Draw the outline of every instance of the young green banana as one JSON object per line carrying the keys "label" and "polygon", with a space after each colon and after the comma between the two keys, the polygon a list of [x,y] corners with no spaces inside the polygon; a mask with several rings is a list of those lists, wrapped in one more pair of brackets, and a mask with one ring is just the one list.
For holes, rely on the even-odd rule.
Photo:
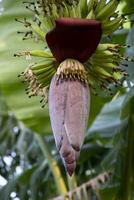
{"label": "young green banana", "polygon": [[95,16],[93,8],[89,13],[86,18],[89,19],[95,19]]}
{"label": "young green banana", "polygon": [[90,62],[95,64],[95,63],[99,64],[104,63],[102,64],[114,63],[113,60],[113,58],[106,57],[108,58],[103,59],[105,58],[92,58],[91,57]]}
{"label": "young green banana", "polygon": [[48,70],[40,72],[34,72],[34,75],[36,75],[36,78],[39,80],[43,78],[48,77],[51,72],[54,73],[56,72],[54,70],[51,65]]}
{"label": "young green banana", "polygon": [[33,23],[31,25],[32,30],[37,34],[40,39],[44,41],[44,37],[46,33],[44,33],[44,32],[37,24]]}
{"label": "young green banana", "polygon": [[96,19],[100,20],[104,20],[111,16],[115,11],[118,5],[120,0],[113,0],[109,1],[103,9],[98,13],[96,13]]}
{"label": "young green banana", "polygon": [[112,76],[112,74],[108,72],[108,71],[103,68],[98,66],[93,66],[95,67],[95,71],[100,74],[104,76],[108,77]]}
{"label": "young green banana", "polygon": [[115,19],[102,22],[102,25],[103,33],[105,29],[111,29],[118,26],[117,25],[121,26],[120,25],[123,21],[124,20],[122,16],[120,16],[116,18]]}
{"label": "young green banana", "polygon": [[95,13],[99,13],[103,10],[105,6],[107,1],[105,0],[100,0],[97,4],[96,8],[95,9]]}
{"label": "young green banana", "polygon": [[[104,29],[103,30],[103,34],[106,35],[110,35],[111,34],[118,29],[119,29],[122,24],[124,20],[125,19],[121,19],[120,21],[119,19],[119,22],[116,23],[115,21],[115,25],[113,21],[113,25],[110,26],[110,23],[107,27],[106,25]],[[118,21],[118,20],[117,20],[117,21]]]}
{"label": "young green banana", "polygon": [[89,0],[89,1],[87,5],[87,10],[89,15],[89,12],[93,9],[95,1],[96,0]]}
{"label": "young green banana", "polygon": [[79,0],[78,7],[79,5],[81,11],[81,15],[84,19],[85,18],[88,12],[87,1],[88,0]]}
{"label": "young green banana", "polygon": [[96,53],[102,53],[100,52],[104,53],[102,52],[110,49],[114,49],[112,50],[116,49],[114,50],[119,49],[119,45],[113,44],[105,43],[103,44],[99,44],[95,52]]}
{"label": "young green banana", "polygon": [[65,2],[61,3],[63,4],[63,16],[65,17],[69,17],[70,16],[69,11],[69,9]]}
{"label": "young green banana", "polygon": [[68,6],[69,13],[69,17],[77,18],[78,16],[76,11],[74,7],[75,6]]}
{"label": "young green banana", "polygon": [[55,19],[59,18],[58,10],[56,5],[54,3],[51,5],[51,9],[52,15],[54,18]]}
{"label": "young green banana", "polygon": [[45,19],[42,15],[42,18],[40,15],[39,20],[41,21],[42,25],[45,30],[45,32],[47,32],[52,29],[54,24],[53,23],[53,19],[50,17],[45,17]]}
{"label": "young green banana", "polygon": [[37,57],[50,58],[52,61],[54,59],[51,52],[46,51],[42,50],[31,50],[33,51],[29,51],[29,54],[32,56]]}
{"label": "young green banana", "polygon": [[93,66],[97,66],[96,65],[102,68],[111,68],[115,67],[115,64],[111,62],[101,62],[103,61],[100,62],[96,60],[92,60],[91,63]]}
{"label": "young green banana", "polygon": [[33,70],[33,72],[35,75],[39,75],[40,74],[45,73],[52,70],[55,72],[56,70],[55,71],[53,65],[48,65],[48,66],[38,70]]}
{"label": "young green banana", "polygon": [[51,65],[55,66],[54,65],[54,61],[50,59],[46,59],[48,60],[44,60],[39,62],[38,63],[31,66],[32,71],[34,71],[42,69]]}
{"label": "young green banana", "polygon": [[78,18],[82,18],[81,9],[78,3],[74,8],[75,9],[75,13],[76,13]]}

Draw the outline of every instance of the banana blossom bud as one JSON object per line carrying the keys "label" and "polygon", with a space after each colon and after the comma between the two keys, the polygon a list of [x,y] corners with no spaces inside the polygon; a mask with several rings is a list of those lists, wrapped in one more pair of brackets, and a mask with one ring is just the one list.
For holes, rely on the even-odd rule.
{"label": "banana blossom bud", "polygon": [[[68,59],[64,61],[59,67],[56,74],[53,78],[50,85],[49,96],[49,109],[51,122],[55,140],[57,147],[60,152],[62,158],[66,168],[69,174],[72,175],[76,165],[76,160],[79,154],[81,146],[84,140],[84,136],[89,110],[89,102],[90,98],[89,89],[88,85],[84,79],[85,71],[82,64],[74,60]],[[66,77],[67,70],[70,75]],[[79,72],[79,79],[77,76]],[[65,75],[64,73],[65,70]],[[76,70],[76,75],[75,73]]]}
{"label": "banana blossom bud", "polygon": [[56,20],[56,25],[54,29],[47,34],[46,38],[49,46],[53,54],[56,59],[60,64],[55,75],[53,77],[51,81],[49,92],[49,100],[48,98],[50,116],[52,128],[56,144],[62,158],[64,164],[70,176],[71,176],[75,169],[76,165],[76,161],[79,155],[81,147],[83,143],[84,139],[84,135],[88,118],[89,111],[90,97],[90,93],[88,84],[86,71],[82,63],[86,61],[92,54],[95,50],[100,40],[101,36],[101,28],[100,23],[94,20],[88,20],[68,18],[63,18]]}

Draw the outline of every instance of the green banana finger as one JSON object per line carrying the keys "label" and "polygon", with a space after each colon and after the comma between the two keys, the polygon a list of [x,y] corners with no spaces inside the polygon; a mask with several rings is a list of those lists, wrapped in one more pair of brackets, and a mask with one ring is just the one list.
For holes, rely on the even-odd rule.
{"label": "green banana finger", "polygon": [[113,51],[118,52],[119,50],[119,49],[128,47],[125,45],[113,44],[107,43],[103,43],[105,44],[99,44],[95,52],[99,52],[97,53],[107,50],[109,50],[113,52]]}
{"label": "green banana finger", "polygon": [[34,71],[33,73],[38,76],[39,75],[43,73],[47,73],[49,71],[54,71],[55,72],[57,70],[53,70],[55,69],[51,66],[49,66],[49,67],[41,69],[41,70]]}
{"label": "green banana finger", "polygon": [[44,60],[38,63],[31,66],[32,71],[34,71],[44,68],[53,64],[54,66],[54,64],[53,60],[47,60],[49,59],[45,60]]}
{"label": "green banana finger", "polygon": [[31,26],[31,27],[35,33],[39,36],[40,39],[44,41],[45,35],[46,33],[36,24],[32,23]]}
{"label": "green banana finger", "polygon": [[113,60],[113,55],[107,56],[109,55],[102,55],[104,54],[101,55],[92,57],[92,60],[97,61],[104,62],[102,61],[107,60],[106,62],[109,60]]}
{"label": "green banana finger", "polygon": [[52,70],[50,70],[48,71],[38,75],[36,73],[36,77],[38,81],[39,80],[49,77],[49,76],[52,72],[52,74],[56,73]]}
{"label": "green banana finger", "polygon": [[115,67],[115,64],[113,63],[109,63],[111,62],[107,63],[95,62],[92,61],[92,63],[91,61],[92,65],[96,65],[102,68],[111,68]]}
{"label": "green banana finger", "polygon": [[[88,68],[89,74],[88,75],[92,76],[90,77],[93,83],[93,85],[96,81],[97,80],[99,82],[103,81],[105,80],[103,79],[107,77],[105,76],[99,72],[93,70],[95,69],[91,69],[89,70]],[[99,74],[99,75],[98,77],[98,72]]]}
{"label": "green banana finger", "polygon": [[106,4],[106,0],[100,0],[95,9],[95,13],[100,13],[105,6]]}
{"label": "green banana finger", "polygon": [[115,11],[118,5],[120,0],[113,0],[109,1],[106,5],[101,11],[102,12],[96,13],[96,19],[103,20],[104,20],[112,15]]}
{"label": "green banana finger", "polygon": [[88,5],[87,3],[87,7],[88,15],[89,13],[93,8],[95,1],[96,0],[89,0]]}
{"label": "green banana finger", "polygon": [[94,53],[92,57],[93,58],[102,58],[106,57],[111,56],[111,57],[117,55],[117,56],[121,55],[118,53],[114,53],[108,50],[104,50],[106,51],[99,52],[99,51]]}
{"label": "green banana finger", "polygon": [[37,80],[44,86],[45,86],[49,85],[52,78],[55,73],[53,72],[51,73],[47,76],[45,76]]}
{"label": "green banana finger", "polygon": [[[104,82],[104,79],[109,77],[111,76],[106,76],[105,74],[100,72],[100,71],[95,70],[94,72],[94,70],[90,70],[90,72],[89,72],[92,77],[93,77],[95,83],[96,81],[102,83],[100,82]],[[95,65],[95,67],[96,67],[96,66]]]}
{"label": "green banana finger", "polygon": [[98,66],[95,66],[95,71],[105,76],[110,76],[113,75],[109,73],[109,72],[102,68]]}
{"label": "green banana finger", "polygon": [[118,23],[119,27],[121,22],[122,22],[123,18],[124,17],[120,16],[110,21],[109,19],[108,22],[104,22],[104,24],[102,21],[102,30],[105,29],[103,30],[107,29],[110,29],[117,25]]}
{"label": "green banana finger", "polygon": [[98,45],[96,50],[95,53],[98,52],[98,53],[102,51],[108,50],[108,46],[112,46],[111,47],[115,45],[112,44],[107,43],[103,44],[100,44]]}
{"label": "green banana finger", "polygon": [[52,14],[55,19],[59,18],[58,9],[57,11],[57,6],[53,3],[51,6]]}
{"label": "green banana finger", "polygon": [[47,32],[53,28],[54,24],[54,22],[53,24],[54,20],[52,18],[48,17],[39,16],[39,20],[41,21],[43,28],[44,26],[45,32]]}
{"label": "green banana finger", "polygon": [[117,23],[113,26],[109,28],[104,28],[103,31],[104,36],[105,35],[109,35],[113,33],[115,31],[122,25],[123,19],[118,23]]}
{"label": "green banana finger", "polygon": [[90,61],[91,63],[96,64],[102,63],[106,65],[106,64],[111,63],[113,63],[113,58],[101,59],[93,59],[93,57]]}
{"label": "green banana finger", "polygon": [[34,74],[38,76],[41,74],[42,74],[53,71],[55,72],[56,70],[55,71],[52,65],[51,65],[46,68],[44,68],[40,70],[34,71]]}
{"label": "green banana finger", "polygon": [[89,13],[86,18],[89,19],[95,19],[95,16],[93,8]]}
{"label": "green banana finger", "polygon": [[81,15],[81,10],[79,4],[78,4],[73,8],[75,9],[75,13],[76,13],[78,18],[79,18],[83,17]]}
{"label": "green banana finger", "polygon": [[52,53],[47,51],[41,50],[31,50],[33,51],[29,51],[29,55],[37,57],[41,57],[54,59]]}
{"label": "green banana finger", "polygon": [[51,70],[49,71],[46,73],[46,72],[39,75],[36,75],[36,79],[39,81],[46,80],[50,79],[50,78],[55,72]]}
{"label": "green banana finger", "polygon": [[74,6],[68,6],[69,14],[70,17],[72,17],[76,18],[77,16],[76,10],[75,10]]}
{"label": "green banana finger", "polygon": [[122,78],[122,74],[118,72],[114,72],[113,75],[113,76],[116,80],[120,80]]}
{"label": "green banana finger", "polygon": [[78,6],[80,6],[81,14],[82,17],[85,18],[88,12],[87,1],[88,0],[79,0]]}
{"label": "green banana finger", "polygon": [[119,11],[115,12],[109,17],[111,17],[115,18],[119,16]]}
{"label": "green banana finger", "polygon": [[67,9],[69,9],[64,1],[63,3],[62,3],[64,8],[63,9],[63,13],[64,17],[69,17],[69,10]]}
{"label": "green banana finger", "polygon": [[55,60],[52,55],[52,54],[46,51],[40,50],[32,50],[30,51],[26,51],[15,54],[14,55],[14,56],[18,56],[18,57],[22,56],[26,56],[26,59],[31,59],[31,56],[38,57],[43,57],[47,59],[48,60],[54,61]]}

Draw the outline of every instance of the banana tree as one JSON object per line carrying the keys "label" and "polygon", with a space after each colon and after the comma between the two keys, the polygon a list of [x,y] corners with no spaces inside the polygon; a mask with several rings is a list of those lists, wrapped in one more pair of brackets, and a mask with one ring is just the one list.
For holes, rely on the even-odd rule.
{"label": "banana tree", "polygon": [[[16,117],[24,123],[28,127],[37,132],[36,137],[44,154],[48,161],[56,182],[60,194],[65,194],[67,190],[58,166],[48,150],[47,146],[39,134],[47,134],[51,132],[47,108],[46,103],[49,102],[49,109],[52,127],[56,144],[68,173],[72,175],[75,169],[80,150],[84,140],[84,134],[87,122],[91,124],[104,103],[112,98],[121,94],[121,89],[124,80],[128,75],[124,67],[128,66],[128,62],[133,62],[133,59],[123,56],[124,49],[131,47],[127,45],[109,42],[108,36],[113,34],[114,31],[123,26],[126,21],[125,17],[116,11],[119,1],[115,0],[108,1],[88,1],[80,1],[63,1],[62,3],[58,1],[51,2],[37,1],[38,2],[25,1],[22,6],[20,2],[13,2],[17,8],[17,12],[14,12],[13,5],[9,2],[3,3],[5,10],[1,18],[2,20],[1,26],[3,30],[9,29],[7,38],[4,30],[2,35],[2,48],[3,58],[10,56],[12,63],[9,63],[6,59],[1,61],[1,66],[7,66],[0,69],[3,75],[0,80],[2,89],[8,104],[9,108],[13,110]],[[29,101],[24,92],[24,87],[17,78],[17,74],[25,79],[21,80],[25,83],[25,91],[31,99]],[[20,37],[10,34],[17,30],[19,34],[24,33],[23,42],[21,42]],[[18,57],[25,56],[27,60],[25,61],[11,57],[13,54]],[[95,101],[97,101],[96,112],[93,111]],[[23,32],[21,23],[27,29]],[[38,103],[38,100],[42,103],[43,110]],[[91,108],[89,120],[88,119],[89,107]],[[26,5],[27,11],[22,7]],[[9,12],[11,17],[7,20]],[[16,44],[14,47],[9,44]],[[27,19],[22,17],[27,15]],[[91,97],[91,103],[88,102]],[[6,23],[10,23],[8,27]],[[25,65],[29,66],[25,69]],[[31,41],[26,40],[31,38]],[[103,99],[103,102],[98,102]],[[16,23],[15,27],[12,25]],[[40,96],[32,98],[34,96]]]}

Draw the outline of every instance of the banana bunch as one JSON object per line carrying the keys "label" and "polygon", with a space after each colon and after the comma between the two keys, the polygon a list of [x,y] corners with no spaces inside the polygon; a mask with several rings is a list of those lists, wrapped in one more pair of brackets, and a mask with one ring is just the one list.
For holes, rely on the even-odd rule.
{"label": "banana bunch", "polygon": [[86,0],[79,0],[78,4],[73,6],[71,6],[64,4],[65,9],[66,11],[64,17],[71,17],[82,18],[91,19],[95,19],[101,22],[102,23],[102,27],[103,35],[105,35],[106,36],[111,34],[116,30],[122,26],[125,20],[124,16],[121,15],[116,11],[119,4],[120,0],[112,0],[108,2],[106,1],[108,0],[90,0],[89,2]]}
{"label": "banana bunch", "polygon": [[27,58],[31,59],[31,56],[38,57],[42,57],[48,59],[49,58],[54,60],[52,53],[48,50],[44,51],[45,50],[33,50],[29,51],[26,51],[15,54],[13,55],[15,56],[19,56],[17,57],[24,56],[26,57],[27,60]]}
{"label": "banana bunch", "polygon": [[[117,8],[119,4],[120,0],[112,0],[108,2],[106,1],[108,0],[90,0],[89,2],[86,0],[79,0],[77,3],[70,4],[65,1],[57,3],[50,3],[48,4],[52,4],[48,6],[47,3],[42,3],[45,1],[39,1],[36,5],[36,3],[31,4],[31,6],[29,2],[29,7],[27,6],[31,11],[32,8],[35,13],[35,15],[34,22],[31,22],[31,27],[33,31],[36,35],[43,40],[44,40],[44,36],[47,32],[53,28],[55,24],[55,20],[61,17],[70,17],[77,18],[94,19],[100,21],[102,25],[102,31],[104,36],[110,35],[111,34],[116,30],[122,26],[125,20],[125,17],[121,15],[117,12]],[[42,4],[43,4],[44,11],[43,9],[44,14],[42,15],[38,13],[41,13],[41,8],[40,8]],[[42,34],[45,33],[44,35]]]}
{"label": "banana bunch", "polygon": [[125,45],[113,44],[106,43],[104,44],[99,44],[95,52],[91,57],[85,64],[85,67],[88,73],[88,80],[91,87],[94,91],[94,86],[95,86],[97,82],[101,89],[102,88],[107,91],[109,90],[109,86],[110,84],[114,84],[116,87],[120,85],[121,85],[121,78],[124,77],[128,76],[127,72],[121,67],[121,60],[132,61],[134,60],[123,57],[122,53],[121,53],[124,48],[128,48],[130,47]]}
{"label": "banana bunch", "polygon": [[125,18],[117,12],[116,11],[119,4],[120,0],[112,0],[108,2],[105,0],[90,0],[89,2],[86,0],[80,0],[77,5],[73,6],[71,6],[64,4],[64,6],[66,11],[64,17],[73,17],[80,18],[95,19],[101,22],[102,24],[103,35],[109,35],[111,34],[120,27],[121,27],[125,20]]}
{"label": "banana bunch", "polygon": [[25,81],[23,82],[26,83],[26,95],[27,93],[30,99],[33,96],[38,96],[42,97],[41,102],[42,103],[43,103],[42,107],[44,107],[47,102],[48,98],[48,89],[52,78],[56,71],[55,69],[56,69],[55,61],[53,57],[51,57],[51,54],[47,52],[38,50],[32,50],[34,51],[26,52],[22,52],[14,56],[33,56],[42,57],[46,59],[39,61],[41,62],[29,64],[25,71],[18,75],[18,77],[24,76],[23,77]]}
{"label": "banana bunch", "polygon": [[[95,19],[101,22],[102,26],[103,35],[109,35],[113,33],[116,30],[121,27],[125,20],[126,19],[122,16],[116,11],[119,4],[120,0],[112,0],[108,2],[105,0],[90,0],[87,6],[88,7],[88,11],[86,17],[86,18],[91,19]],[[87,9],[86,7],[85,12]]]}

